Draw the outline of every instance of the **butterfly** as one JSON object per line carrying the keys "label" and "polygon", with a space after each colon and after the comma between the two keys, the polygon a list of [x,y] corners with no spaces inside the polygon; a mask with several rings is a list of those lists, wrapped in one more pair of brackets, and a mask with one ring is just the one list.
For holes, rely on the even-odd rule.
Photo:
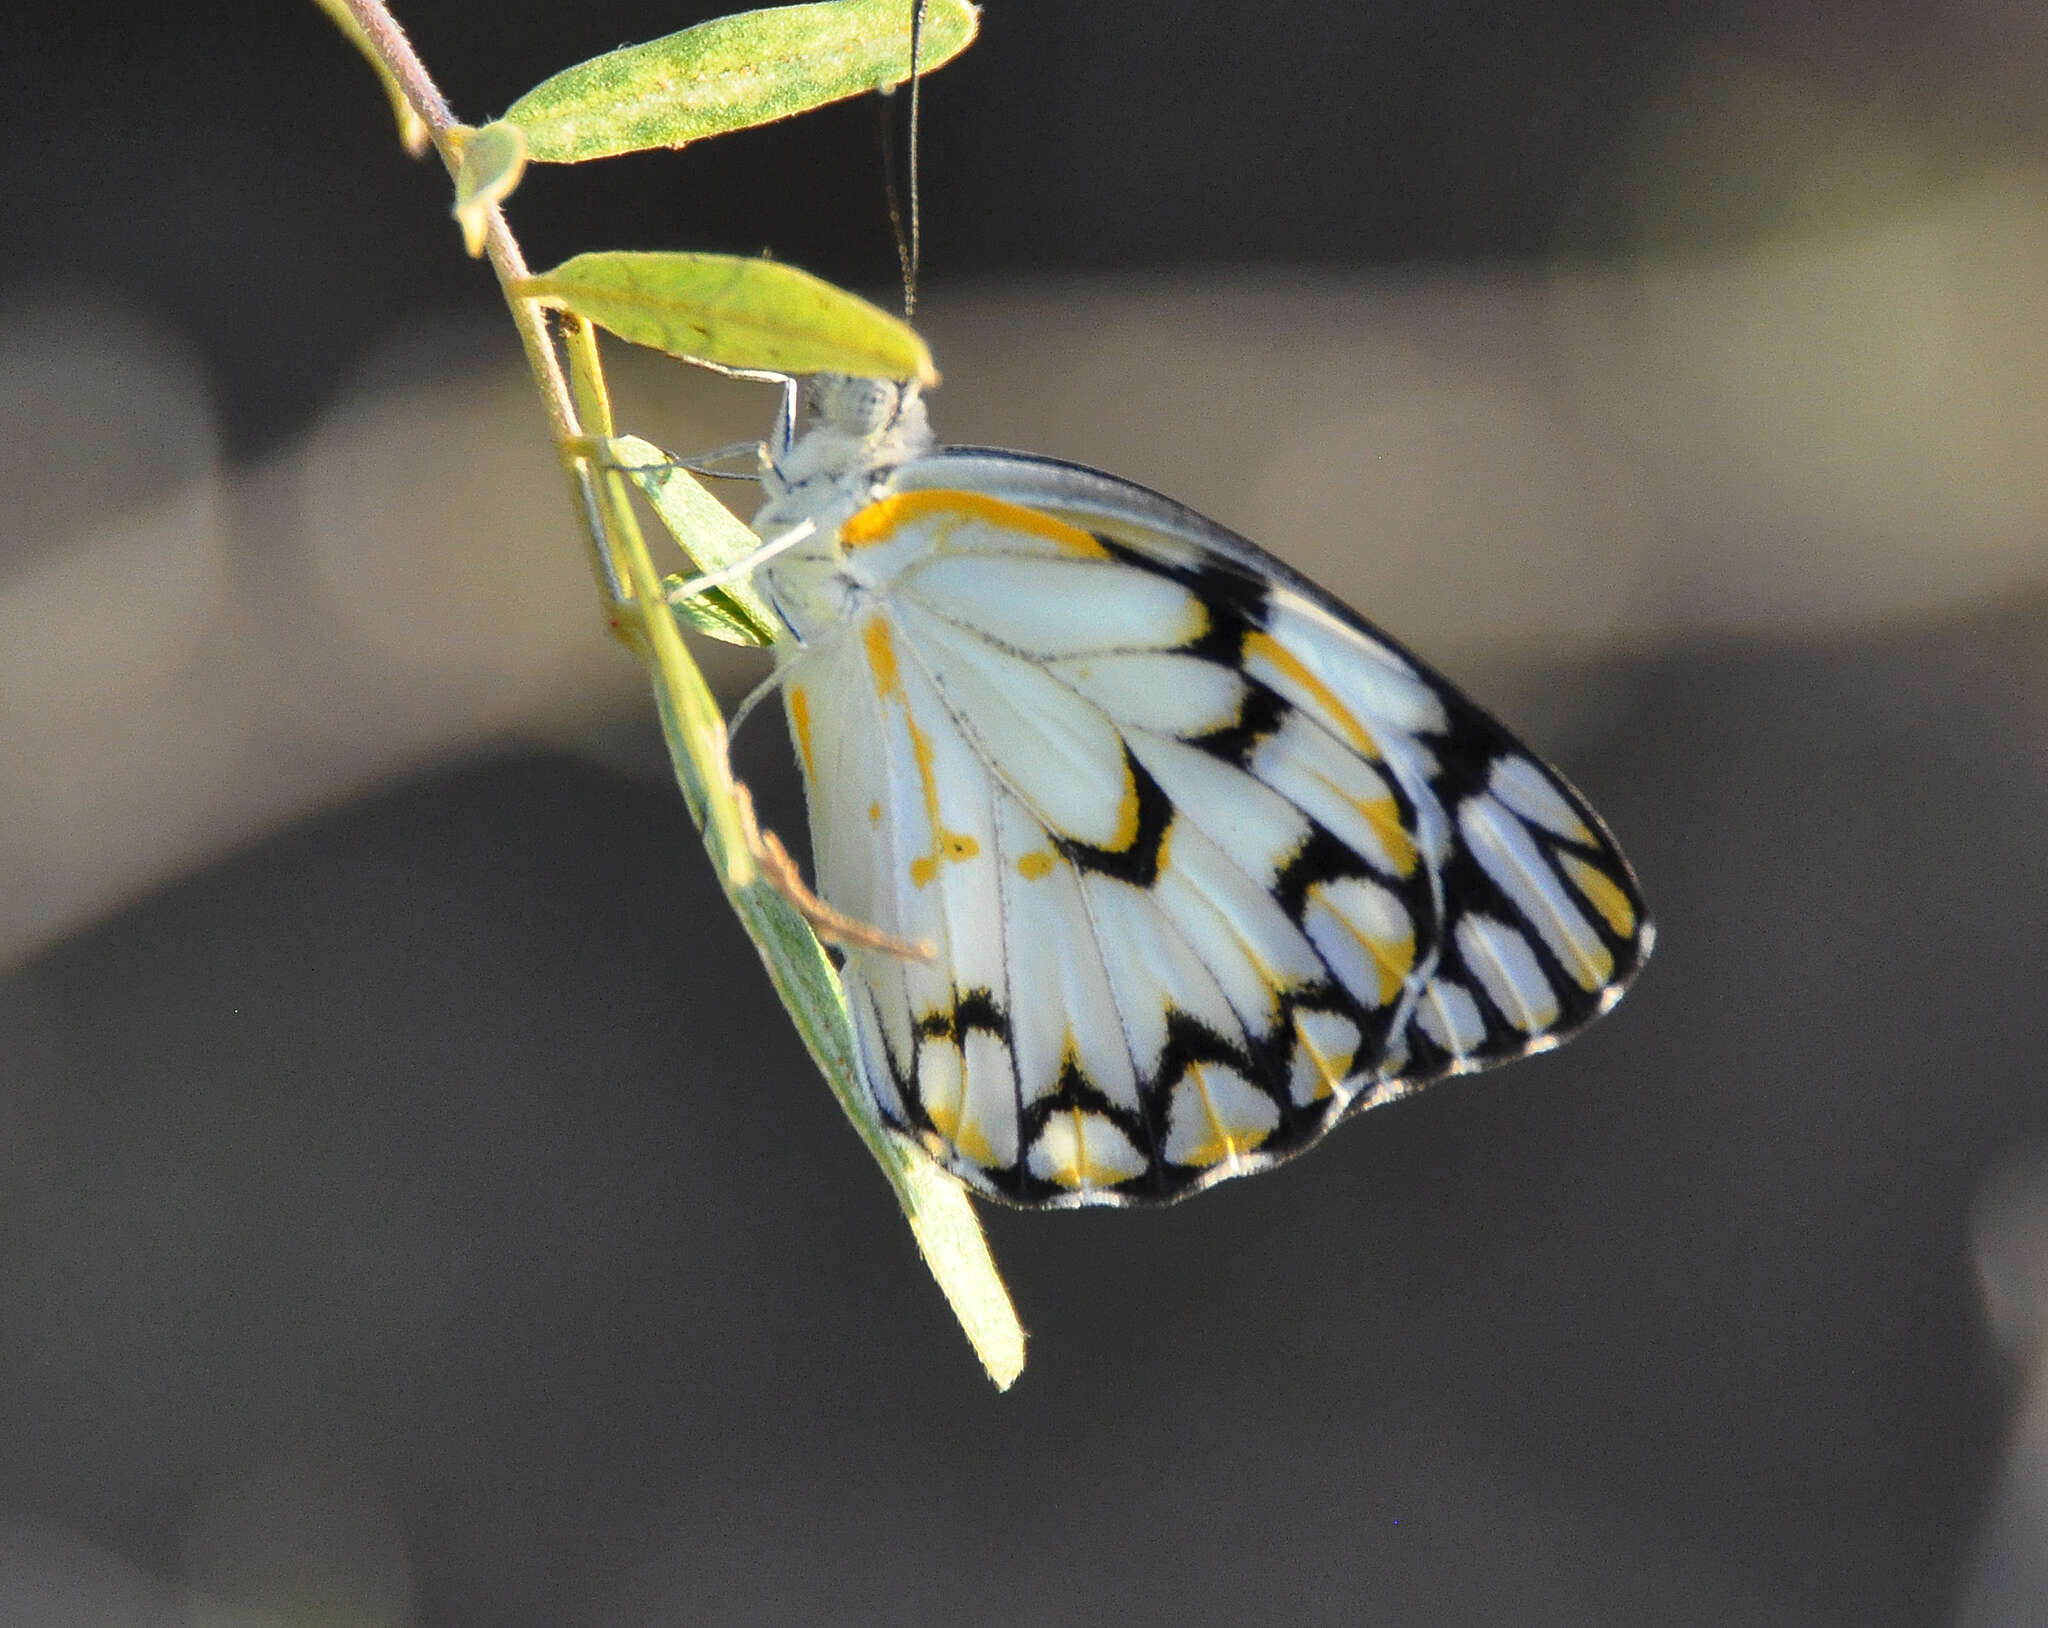
{"label": "butterfly", "polygon": [[822,375],[805,381],[764,464],[755,587],[778,621],[775,673],[807,791],[816,891],[835,912],[873,929],[839,950],[861,1071],[879,1115],[976,1191],[1021,1206],[1056,1207],[1167,1202],[1305,1150],[1341,1120],[1437,1080],[1550,1048],[1618,1002],[1654,939],[1633,873],[1599,819],[1566,781],[1451,685],[1330,595],[1243,538],[1148,489],[1066,461],[935,443],[917,385]]}

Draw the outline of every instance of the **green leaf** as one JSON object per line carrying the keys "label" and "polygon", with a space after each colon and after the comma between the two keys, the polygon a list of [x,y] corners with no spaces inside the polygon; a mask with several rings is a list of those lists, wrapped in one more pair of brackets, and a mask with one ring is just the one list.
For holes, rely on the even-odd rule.
{"label": "green leaf", "polygon": [[760,547],[757,535],[713,497],[686,469],[659,447],[637,436],[614,436],[604,443],[604,463],[631,478],[644,492],[670,532],[702,571],[713,571],[731,565]]}
{"label": "green leaf", "polygon": [[462,227],[466,250],[474,259],[484,252],[488,213],[516,189],[527,160],[523,136],[518,128],[500,121],[479,128],[457,127],[448,133],[456,151],[454,215]]}
{"label": "green leaf", "polygon": [[[701,571],[717,570],[746,556],[760,546],[760,539],[660,448],[639,437],[612,437],[605,445],[605,462],[637,485],[674,539]],[[774,643],[778,624],[772,612],[749,583],[736,581],[680,601],[670,600],[673,611],[698,630],[727,643],[760,647]],[[674,575],[663,579],[663,589],[671,591],[685,580]]]}
{"label": "green leaf", "polygon": [[[699,632],[724,643],[753,648],[767,647],[774,642],[774,630],[764,626],[731,599],[725,588],[714,588],[703,593],[670,602],[670,607],[677,617]],[[672,592],[683,583],[683,577],[671,575],[663,578],[663,588]]]}
{"label": "green leaf", "polygon": [[580,255],[515,286],[515,294],[567,310],[629,341],[718,367],[791,375],[834,373],[934,383],[937,377],[928,348],[905,321],[798,268],[770,260],[707,253],[608,251]]}
{"label": "green leaf", "polygon": [[[651,148],[678,147],[701,138],[782,119],[830,102],[901,83],[910,72],[910,22],[914,0],[830,0],[722,17],[654,41],[609,53],[558,73],[521,97],[503,117],[525,131],[530,157],[539,162],[578,162]],[[980,16],[969,0],[928,0],[920,41],[919,72],[938,68],[974,39]]]}

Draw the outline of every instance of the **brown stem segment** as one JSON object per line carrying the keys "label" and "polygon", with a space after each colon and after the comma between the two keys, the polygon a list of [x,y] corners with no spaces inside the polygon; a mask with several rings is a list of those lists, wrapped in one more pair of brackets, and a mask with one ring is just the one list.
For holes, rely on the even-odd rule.
{"label": "brown stem segment", "polygon": [[[572,486],[572,499],[594,572],[607,598],[608,625],[618,632],[612,607],[628,593],[614,572],[608,549],[592,527],[597,508],[591,464],[569,451],[582,432],[560,358],[548,331],[545,310],[538,302],[517,296],[513,290],[529,276],[529,269],[499,207],[487,211],[485,251],[500,284],[547,411],[550,427]],[[428,130],[445,166],[453,177],[456,157],[451,134],[457,127],[451,109],[403,30],[382,0],[342,0]]]}

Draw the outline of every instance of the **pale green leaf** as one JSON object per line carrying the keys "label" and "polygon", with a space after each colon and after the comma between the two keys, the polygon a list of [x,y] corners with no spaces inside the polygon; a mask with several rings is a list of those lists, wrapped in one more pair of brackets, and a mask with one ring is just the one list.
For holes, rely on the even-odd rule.
{"label": "pale green leaf", "polygon": [[[760,540],[664,451],[639,437],[614,437],[606,443],[606,462],[636,484],[678,544],[701,570],[716,570],[746,556],[760,546]],[[761,647],[774,643],[777,622],[767,605],[746,581],[733,581],[682,601],[670,600],[675,612],[699,631],[728,643]],[[672,591],[685,579],[664,577],[663,589]]]}
{"label": "pale green leaf", "polygon": [[736,563],[759,547],[758,536],[711,495],[693,475],[661,448],[637,436],[613,436],[604,443],[604,462],[635,481],[679,544],[702,571],[714,571]]}
{"label": "pale green leaf", "polygon": [[928,348],[905,321],[796,267],[752,257],[669,251],[611,251],[582,254],[518,284],[515,293],[574,313],[631,342],[718,367],[791,375],[833,373],[934,383],[936,374]]}
{"label": "pale green leaf", "polygon": [[523,135],[517,127],[500,121],[479,128],[459,127],[449,132],[456,153],[454,214],[461,226],[467,251],[474,259],[484,252],[488,212],[502,202],[519,184],[527,159]]}
{"label": "pale green leaf", "polygon": [[[997,1389],[1007,1391],[1024,1369],[1026,1337],[967,1191],[901,1135],[884,1127],[901,1168],[890,1177],[924,1259]],[[871,1118],[874,1111],[862,1096],[863,1112]]]}
{"label": "pale green leaf", "polygon": [[[658,40],[608,53],[557,74],[522,96],[503,117],[525,131],[530,156],[539,162],[577,162],[651,148],[676,147],[705,137],[782,119],[833,101],[898,84],[909,76],[912,0],[829,0],[717,18]],[[970,44],[978,28],[978,11],[965,0],[928,0],[920,42],[919,73],[941,66]]]}

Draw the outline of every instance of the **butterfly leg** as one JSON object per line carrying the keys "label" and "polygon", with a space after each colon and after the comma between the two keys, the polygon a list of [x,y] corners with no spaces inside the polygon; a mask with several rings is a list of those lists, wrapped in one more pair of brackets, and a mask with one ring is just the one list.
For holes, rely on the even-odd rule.
{"label": "butterfly leg", "polygon": [[776,833],[759,827],[750,791],[743,782],[734,779],[733,787],[750,853],[765,878],[804,918],[822,940],[840,945],[874,949],[907,960],[930,962],[936,956],[936,946],[929,941],[909,942],[846,915],[819,898],[803,880],[797,866]]}
{"label": "butterfly leg", "polygon": [[[758,439],[725,444],[700,453],[671,458],[664,467],[710,478],[758,483],[761,479],[760,467],[764,444]],[[745,467],[727,467],[737,461],[744,461]],[[637,470],[644,470],[652,466],[643,464],[632,466]]]}
{"label": "butterfly leg", "polygon": [[[573,454],[587,458],[602,469],[632,476],[684,472],[705,477],[758,483],[761,479],[760,468],[766,449],[759,439],[730,443],[685,456],[667,455],[651,459],[644,454],[658,449],[633,437],[592,435],[570,438],[569,447]],[[725,467],[737,460],[744,461],[746,468]]]}
{"label": "butterfly leg", "polygon": [[749,577],[766,562],[811,537],[817,529],[814,521],[806,519],[741,557],[718,569],[675,584],[665,591],[670,604],[683,602],[709,590]]}

